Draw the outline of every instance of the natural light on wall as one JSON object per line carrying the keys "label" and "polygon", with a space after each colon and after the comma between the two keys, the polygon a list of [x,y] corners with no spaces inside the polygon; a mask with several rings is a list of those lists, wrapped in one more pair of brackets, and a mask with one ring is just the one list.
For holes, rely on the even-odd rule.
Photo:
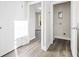
{"label": "natural light on wall", "polygon": [[27,36],[28,36],[28,22],[26,21],[15,21],[15,37],[16,39],[20,37]]}
{"label": "natural light on wall", "polygon": [[28,36],[28,21],[21,21],[17,20],[19,21],[14,21],[14,34],[15,32],[14,37],[15,35],[14,45],[16,56],[17,57],[18,56],[17,51],[16,47],[17,49],[17,39],[25,36]]}

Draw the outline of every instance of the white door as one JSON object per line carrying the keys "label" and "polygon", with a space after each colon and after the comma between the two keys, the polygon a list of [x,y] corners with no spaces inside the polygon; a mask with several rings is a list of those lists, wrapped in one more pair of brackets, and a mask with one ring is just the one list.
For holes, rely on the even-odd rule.
{"label": "white door", "polygon": [[77,55],[79,58],[79,2],[76,2],[76,22],[77,26],[76,31],[77,29]]}
{"label": "white door", "polygon": [[[42,50],[47,51],[47,50],[52,42],[53,40],[52,41],[53,37],[54,36],[50,35],[51,30],[50,29],[50,2],[45,1],[47,2],[42,2],[42,6],[41,4],[42,8],[41,13],[41,25],[42,23],[41,30],[41,46]],[[51,34],[53,34],[52,32]],[[53,26],[52,25],[52,27],[53,27]],[[51,38],[52,38],[52,39],[51,40]]]}
{"label": "white door", "polygon": [[76,2],[71,2],[71,48],[72,56],[76,57],[77,55],[77,31],[76,27],[77,29],[77,25],[76,18],[77,20],[76,15],[77,17],[76,13],[76,9],[77,7]]}

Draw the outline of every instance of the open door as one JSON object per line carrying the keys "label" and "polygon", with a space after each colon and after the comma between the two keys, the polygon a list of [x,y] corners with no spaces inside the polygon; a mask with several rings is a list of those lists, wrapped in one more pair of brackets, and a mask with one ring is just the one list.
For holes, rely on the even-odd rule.
{"label": "open door", "polygon": [[71,48],[72,56],[76,57],[77,55],[77,28],[76,30],[77,26],[76,17],[77,16],[76,13],[76,9],[77,7],[76,2],[71,2]]}
{"label": "open door", "polygon": [[[41,16],[41,25],[42,23],[41,28],[41,48],[42,50],[47,51],[47,50],[51,44],[52,42],[53,44],[53,31],[52,33],[53,29],[52,31],[53,27],[52,29],[53,25],[52,27],[53,20],[51,19],[50,21],[50,15],[51,17],[50,10],[50,5],[51,5],[49,0],[49,2],[47,1],[44,2],[43,0],[41,7],[42,5]],[[51,24],[51,28],[50,26]],[[51,8],[52,8],[52,7],[51,6]],[[52,20],[52,21],[51,22],[51,20]],[[51,30],[50,31],[50,29],[51,29]],[[51,36],[51,34],[52,34],[52,35]]]}

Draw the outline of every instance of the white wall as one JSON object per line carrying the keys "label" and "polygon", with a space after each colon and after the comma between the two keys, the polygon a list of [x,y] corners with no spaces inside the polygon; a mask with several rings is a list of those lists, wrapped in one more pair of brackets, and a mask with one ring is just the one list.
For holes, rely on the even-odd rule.
{"label": "white wall", "polygon": [[14,33],[15,41],[15,46],[16,44],[15,48],[16,48],[25,44],[28,44],[30,41],[28,37],[29,37],[28,34],[29,33],[28,30],[28,20],[23,21],[25,20],[18,20],[20,21],[15,21],[14,24],[14,31],[15,35]]}
{"label": "white wall", "polygon": [[15,37],[16,39],[24,36],[28,36],[28,21],[24,21],[20,20],[22,21],[15,21],[15,25],[14,23],[15,27]]}
{"label": "white wall", "polygon": [[[76,2],[71,2],[71,47],[72,55],[75,57],[77,57],[77,28],[76,30],[77,26],[77,22],[79,19],[79,10],[78,12],[79,8],[78,9],[79,5],[79,2],[78,2],[74,1]],[[74,30],[74,28],[75,28],[75,29]]]}
{"label": "white wall", "polygon": [[30,40],[34,39],[35,37],[35,8],[34,10],[33,6],[28,7],[30,8],[29,12],[30,10],[29,15],[29,36]]}
{"label": "white wall", "polygon": [[[2,29],[0,29],[0,56],[1,56],[14,49],[14,20],[25,20],[29,19],[30,15],[29,17],[29,12],[30,10],[28,5],[27,7],[25,2],[0,2],[0,27],[2,27]],[[41,35],[42,41],[41,39],[42,44],[41,45],[43,50],[47,50],[47,49],[52,42],[53,40],[53,19],[52,21],[53,17],[52,19],[52,13],[49,12],[52,12],[53,8],[52,10],[52,4],[51,6],[50,5],[50,2],[42,2],[42,9],[43,7],[42,12],[42,17],[41,15],[42,21],[42,26],[41,27],[43,31],[42,31]],[[36,28],[32,26],[31,25],[34,25],[34,23],[32,23],[32,20],[29,26],[30,27],[31,26],[32,32],[33,30],[32,35],[32,39],[35,35],[35,31],[34,33],[35,29],[32,29],[32,28]],[[20,4],[22,4],[26,7],[24,7]],[[49,5],[51,7],[51,9],[50,7],[49,9]],[[28,35],[30,34],[29,32]],[[30,22],[29,20],[28,22]],[[78,9],[77,10],[78,12]],[[73,45],[73,42],[72,43]]]}
{"label": "white wall", "polygon": [[24,7],[22,9],[22,3],[24,5],[24,2],[0,2],[0,27],[2,27],[2,29],[0,29],[0,56],[1,56],[9,52],[14,49],[14,20],[26,20],[26,17],[23,15],[25,15],[24,11],[25,13]]}
{"label": "white wall", "polygon": [[[70,38],[72,38],[71,43],[71,47],[72,55],[76,57],[77,56],[77,52],[79,53],[78,51],[79,49],[78,50],[76,49],[79,48],[78,43],[79,45],[79,30],[77,30],[77,28],[79,28],[78,24],[79,26],[79,7],[78,9],[79,5],[79,2],[71,2],[72,6],[71,4],[72,12],[71,10],[72,19],[71,17],[72,21],[72,24],[71,22],[72,28],[74,28],[72,27],[76,28],[76,29],[72,29],[73,32],[71,32],[71,35],[75,35]],[[74,17],[73,18],[73,16],[74,16]],[[74,48],[75,48],[75,49],[74,50]],[[78,55],[79,55],[79,54],[78,53]]]}
{"label": "white wall", "polygon": [[[41,36],[42,34],[41,38],[42,36],[41,43],[42,41],[41,46],[41,48],[46,51],[47,51],[47,50],[50,45],[52,40],[51,39],[51,33],[50,35],[51,29],[50,31],[51,27],[51,25],[50,27],[51,23],[50,12],[50,5],[51,7],[50,2],[42,2],[42,11],[41,15],[42,13],[41,19],[42,17],[41,21],[42,19],[42,27],[41,25],[43,32],[42,30]],[[52,36],[52,38],[53,38],[53,37]]]}

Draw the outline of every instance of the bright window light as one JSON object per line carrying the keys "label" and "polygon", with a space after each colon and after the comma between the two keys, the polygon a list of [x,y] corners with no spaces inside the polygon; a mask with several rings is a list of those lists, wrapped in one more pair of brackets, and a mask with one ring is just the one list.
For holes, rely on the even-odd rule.
{"label": "bright window light", "polygon": [[28,21],[15,21],[14,25],[15,24],[14,28],[15,26],[15,37],[16,39],[21,37],[28,36]]}

